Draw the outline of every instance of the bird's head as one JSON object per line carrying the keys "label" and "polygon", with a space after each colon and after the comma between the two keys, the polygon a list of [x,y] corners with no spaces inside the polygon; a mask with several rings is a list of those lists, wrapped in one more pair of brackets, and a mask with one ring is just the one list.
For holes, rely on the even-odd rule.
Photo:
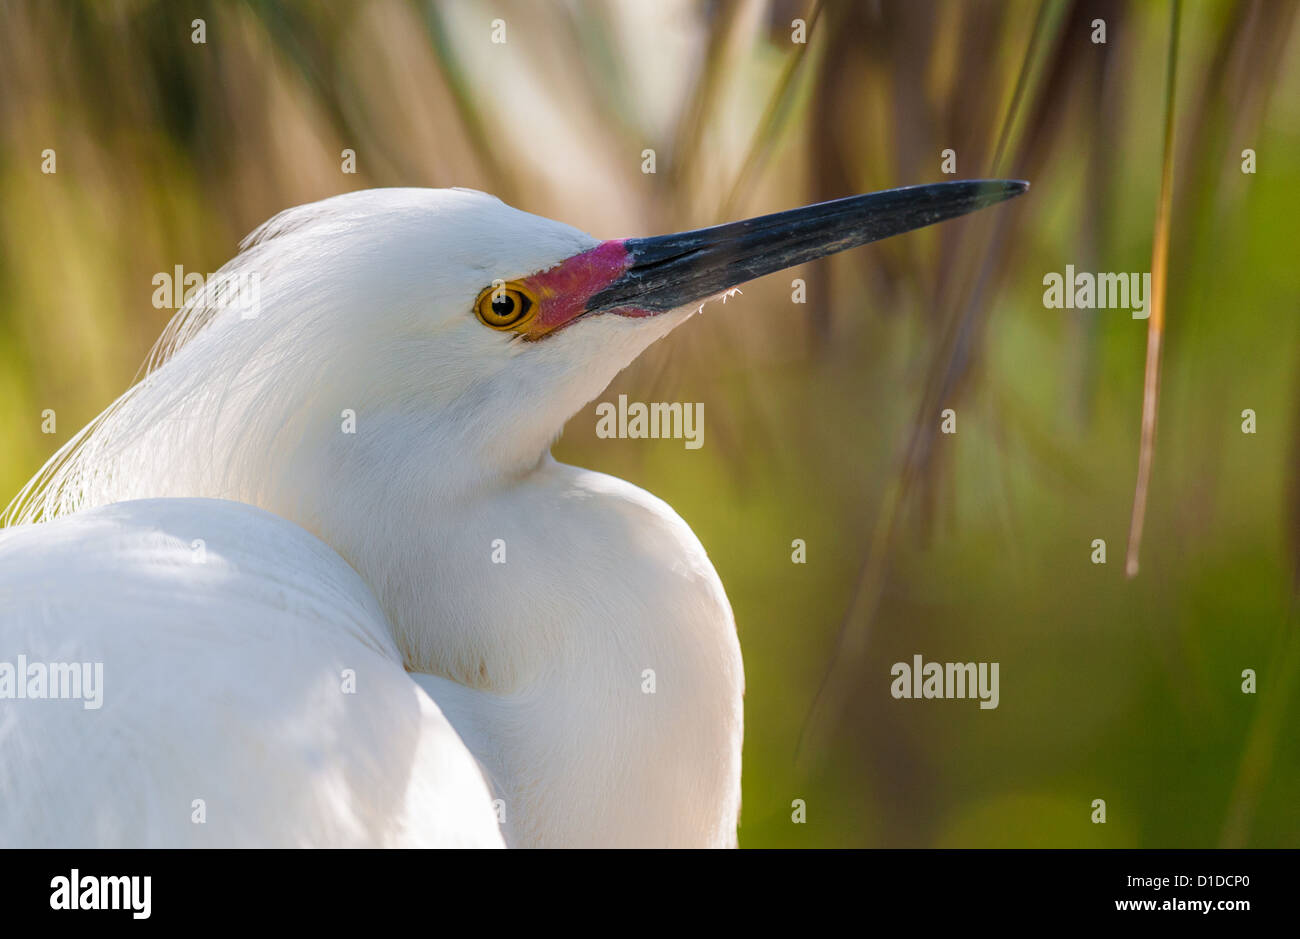
{"label": "bird's head", "polygon": [[261,305],[273,318],[295,309],[294,320],[266,326],[294,337],[300,349],[290,360],[317,359],[328,349],[334,359],[326,384],[336,405],[352,408],[361,422],[437,413],[447,441],[466,455],[478,451],[492,465],[512,469],[534,464],[567,421],[643,350],[717,297],[756,277],[992,205],[1025,191],[1023,182],[974,180],[923,185],[858,196],[704,229],[658,236],[600,241],[568,225],[517,210],[486,194],[465,190],[386,189],[352,193],[284,212],[253,235],[242,261],[253,272],[266,267]]}

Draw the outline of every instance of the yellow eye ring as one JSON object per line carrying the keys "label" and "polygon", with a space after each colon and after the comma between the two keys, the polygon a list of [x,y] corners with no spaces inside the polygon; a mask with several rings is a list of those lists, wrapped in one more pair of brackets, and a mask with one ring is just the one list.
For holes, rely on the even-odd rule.
{"label": "yellow eye ring", "polygon": [[531,320],[536,311],[537,305],[532,295],[517,284],[505,284],[498,282],[481,291],[475,303],[475,312],[478,319],[486,325],[495,330],[519,330]]}

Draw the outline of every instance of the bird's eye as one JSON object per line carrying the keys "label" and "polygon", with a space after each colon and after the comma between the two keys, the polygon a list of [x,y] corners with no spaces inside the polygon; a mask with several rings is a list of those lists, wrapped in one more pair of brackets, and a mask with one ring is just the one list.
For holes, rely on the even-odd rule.
{"label": "bird's eye", "polygon": [[519,329],[531,319],[535,304],[529,294],[517,285],[503,285],[498,283],[483,290],[476,301],[475,308],[476,315],[485,325],[498,330]]}

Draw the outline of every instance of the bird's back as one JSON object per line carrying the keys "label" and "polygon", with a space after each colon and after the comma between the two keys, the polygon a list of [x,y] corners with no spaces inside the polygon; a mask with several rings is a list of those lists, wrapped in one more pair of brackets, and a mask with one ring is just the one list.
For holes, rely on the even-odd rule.
{"label": "bird's back", "polygon": [[389,846],[502,844],[491,796],[475,760],[433,701],[405,673],[383,612],[358,574],[328,546],[297,526],[248,505],[209,499],[156,499],[114,504],[36,525],[0,530],[0,846]]}

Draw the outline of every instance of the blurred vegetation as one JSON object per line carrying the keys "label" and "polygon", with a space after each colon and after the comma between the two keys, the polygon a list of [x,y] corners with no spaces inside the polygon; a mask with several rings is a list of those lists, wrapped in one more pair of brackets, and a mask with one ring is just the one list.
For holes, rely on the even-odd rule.
{"label": "blurred vegetation", "polygon": [[[1126,580],[1122,562],[1136,475],[1146,324],[1124,312],[1044,309],[1042,277],[1050,271],[1150,271],[1163,132],[1169,6],[1158,2],[527,2],[9,2],[0,5],[0,490],[13,494],[53,451],[128,386],[168,316],[150,303],[157,271],[215,271],[252,227],[284,207],[360,187],[468,185],[606,237],[658,233],[890,186],[941,180],[941,150],[955,149],[958,175],[1030,178],[1034,189],[1013,204],[758,281],[649,351],[604,396],[705,402],[705,443],[597,440],[591,408],[573,419],[556,456],[633,480],[674,504],[709,549],[734,602],[748,673],[742,845],[1117,846],[1300,845],[1296,587],[1300,546],[1300,309],[1300,69],[1295,1],[1227,0],[1189,4],[1181,17],[1168,301],[1158,432],[1140,575]],[[1001,705],[891,699],[889,666],[918,652],[928,660],[1001,662]],[[957,410],[958,434],[939,434],[940,409]],[[793,276],[807,278],[807,304],[790,302]],[[1260,693],[1241,693],[1242,669],[1257,670]],[[790,41],[795,17],[811,23],[806,45]],[[1092,539],[1107,540],[1108,564],[1091,564]],[[794,538],[807,540],[808,564],[790,563]],[[1241,433],[1242,409],[1257,411],[1258,434]],[[807,824],[790,823],[794,798],[807,800]],[[1095,798],[1107,800],[1107,824],[1089,822]],[[341,173],[342,149],[356,150],[356,175]],[[44,149],[57,151],[57,174],[41,174]],[[40,432],[45,408],[57,411],[57,434]],[[489,41],[496,17],[507,21],[507,43]],[[206,20],[207,44],[190,41],[195,17]],[[656,150],[657,173],[641,173],[643,149]],[[1245,148],[1257,151],[1258,173],[1241,172]],[[1106,44],[1093,43],[1093,19],[1106,20]]]}

